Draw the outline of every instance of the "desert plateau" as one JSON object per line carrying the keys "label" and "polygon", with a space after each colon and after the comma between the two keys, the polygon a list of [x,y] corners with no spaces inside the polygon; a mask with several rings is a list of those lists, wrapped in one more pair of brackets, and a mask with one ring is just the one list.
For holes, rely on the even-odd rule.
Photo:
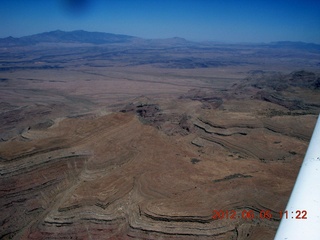
{"label": "desert plateau", "polygon": [[[59,30],[18,38],[0,38],[0,239],[117,239],[224,240],[272,240],[280,223],[280,213],[286,206],[310,140],[320,109],[320,45],[300,42],[279,42],[255,44],[230,44],[211,42],[192,42],[182,38],[146,39],[124,35],[79,31],[64,32]],[[224,212],[217,217],[217,211]]]}

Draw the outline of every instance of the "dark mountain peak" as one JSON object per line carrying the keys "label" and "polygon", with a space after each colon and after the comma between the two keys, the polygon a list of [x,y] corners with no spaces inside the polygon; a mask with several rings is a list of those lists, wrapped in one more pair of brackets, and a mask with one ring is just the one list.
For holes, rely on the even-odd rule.
{"label": "dark mountain peak", "polygon": [[30,41],[35,43],[42,42],[53,42],[58,41],[58,39],[62,37],[66,32],[60,30],[56,30],[54,31],[46,32],[32,35],[19,38],[22,40]]}
{"label": "dark mountain peak", "polygon": [[0,39],[0,44],[5,45],[32,45],[40,43],[85,43],[96,44],[117,43],[128,43],[139,38],[136,37],[125,35],[107,33],[99,32],[89,32],[82,30],[68,31],[54,30],[56,31],[51,31],[32,35],[19,38],[8,38]]}
{"label": "dark mountain peak", "polygon": [[[56,31],[50,32],[37,35],[36,36],[40,37],[40,38],[39,40],[59,42],[76,43],[90,43],[95,44],[114,43],[118,43],[129,42],[134,39],[136,38],[131,36],[125,35],[121,35],[108,33],[98,32],[89,32],[82,30],[78,30],[67,32],[58,30]],[[43,36],[45,38],[41,39]]]}

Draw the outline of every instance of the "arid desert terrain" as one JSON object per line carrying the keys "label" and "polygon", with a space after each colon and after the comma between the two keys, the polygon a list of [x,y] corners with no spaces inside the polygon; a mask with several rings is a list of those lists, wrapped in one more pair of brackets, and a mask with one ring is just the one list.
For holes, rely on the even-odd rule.
{"label": "arid desert terrain", "polygon": [[[184,240],[199,239],[266,240],[273,239],[280,221],[280,211],[284,210],[305,154],[320,108],[320,45],[289,42],[278,42],[266,44],[227,44],[208,42],[192,42],[179,38],[147,40],[129,36],[78,31],[70,32],[55,31],[21,38],[0,38],[0,239],[159,239]],[[215,212],[220,210],[225,214],[215,218]]]}

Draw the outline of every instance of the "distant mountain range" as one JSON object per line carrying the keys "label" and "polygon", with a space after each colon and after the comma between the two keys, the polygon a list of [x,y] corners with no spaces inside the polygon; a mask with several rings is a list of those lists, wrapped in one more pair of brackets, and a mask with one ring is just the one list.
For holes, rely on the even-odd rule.
{"label": "distant mountain range", "polygon": [[[144,39],[137,37],[127,35],[117,34],[98,32],[90,32],[81,30],[71,31],[67,32],[67,31],[56,30],[18,38],[10,37],[4,38],[0,38],[0,47],[21,46],[28,46],[35,45],[41,43],[67,43],[94,44],[98,45],[103,44],[126,43],[146,43],[158,45],[165,44],[188,44],[193,43],[181,38],[177,37],[165,39]],[[285,48],[309,50],[309,51],[316,50],[320,50],[320,45],[318,44],[300,42],[282,41],[280,42],[274,42],[266,44],[252,44],[255,46],[259,46],[273,48]],[[199,43],[197,44],[212,45],[218,44],[216,43],[205,42],[207,43]],[[243,45],[241,44],[231,44],[234,45]]]}
{"label": "distant mountain range", "polygon": [[35,45],[41,43],[72,43],[103,44],[126,43],[141,43],[164,44],[176,44],[187,43],[186,39],[176,37],[167,39],[144,39],[137,37],[127,35],[117,34],[98,32],[90,32],[81,30],[71,31],[69,32],[65,31],[57,30],[23,37],[17,38],[11,37],[4,38],[0,38],[0,46],[5,47],[14,46],[18,46]]}
{"label": "distant mountain range", "polygon": [[69,32],[58,30],[55,31],[53,31],[17,38],[9,37],[0,39],[0,44],[2,45],[7,44],[8,46],[19,45],[32,45],[40,43],[87,43],[96,44],[117,43],[122,43],[131,42],[140,38],[131,36],[125,35],[106,33],[98,32],[89,32],[81,30],[73,31]]}

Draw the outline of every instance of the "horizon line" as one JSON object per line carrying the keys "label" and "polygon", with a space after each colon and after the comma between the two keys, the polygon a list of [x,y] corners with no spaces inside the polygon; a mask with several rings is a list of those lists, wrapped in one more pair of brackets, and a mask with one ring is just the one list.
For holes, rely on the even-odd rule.
{"label": "horizon line", "polygon": [[320,45],[320,43],[312,42],[299,41],[287,40],[281,40],[266,42],[256,42],[244,41],[234,42],[223,40],[190,40],[187,38],[177,36],[158,38],[148,38],[132,35],[121,33],[115,33],[99,31],[90,31],[82,29],[68,30],[54,29],[56,30],[52,30],[35,33],[32,33],[18,37],[15,37],[11,35],[4,37],[0,37],[0,39],[12,38],[17,39],[28,37],[45,33],[59,32],[58,31],[67,33],[76,32],[81,32],[79,31],[90,33],[100,33],[116,35],[123,36],[133,37],[138,38],[144,40],[161,40],[172,39],[177,38],[182,39],[188,42],[201,43],[205,43],[226,44],[252,44],[256,45],[261,44],[285,43],[296,43],[307,44]]}

